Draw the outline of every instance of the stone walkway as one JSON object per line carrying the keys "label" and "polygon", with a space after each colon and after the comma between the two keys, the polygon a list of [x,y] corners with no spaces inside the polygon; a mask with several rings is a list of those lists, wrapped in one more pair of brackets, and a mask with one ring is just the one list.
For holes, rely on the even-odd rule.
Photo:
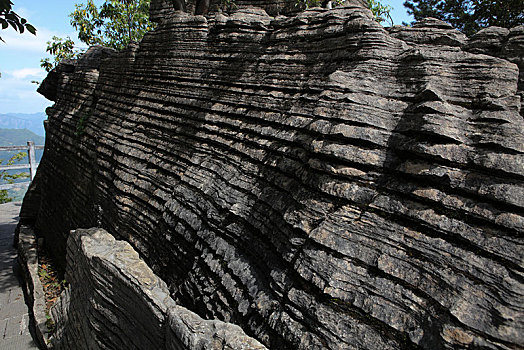
{"label": "stone walkway", "polygon": [[38,349],[30,334],[28,326],[29,326],[28,308],[25,303],[22,289],[19,280],[18,265],[16,261],[17,253],[13,246],[13,236],[18,220],[18,214],[22,203],[8,203],[6,204],[0,204],[0,349],[5,350],[15,350]]}

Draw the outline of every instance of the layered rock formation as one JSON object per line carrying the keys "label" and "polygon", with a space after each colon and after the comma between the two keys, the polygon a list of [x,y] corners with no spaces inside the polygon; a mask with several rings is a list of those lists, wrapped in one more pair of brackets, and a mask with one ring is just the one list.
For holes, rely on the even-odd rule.
{"label": "layered rock formation", "polygon": [[51,315],[56,322],[54,333],[50,340],[53,349],[138,349],[171,349],[175,350],[190,349],[224,349],[228,350],[243,349],[263,350],[267,349],[255,340],[246,336],[238,326],[218,321],[206,321],[184,308],[177,305],[170,297],[166,284],[151,271],[127,242],[117,241],[105,231],[100,229],[72,231],[68,240],[67,275],[70,285],[64,292],[51,311]]}
{"label": "layered rock formation", "polygon": [[167,285],[174,301],[206,319],[220,319],[237,325],[271,349],[409,349],[482,348],[515,349],[524,344],[523,284],[524,132],[518,62],[522,61],[524,28],[489,36],[494,44],[487,48],[438,21],[428,20],[412,28],[392,27],[389,32],[373,21],[369,11],[355,6],[325,10],[316,9],[288,17],[270,17],[263,10],[245,9],[228,16],[220,14],[209,18],[178,13],[152,2],[152,17],[160,24],[139,43],[119,53],[95,47],[77,61],[64,62],[44,82],[39,90],[57,103],[50,109],[45,154],[25,207],[39,200],[38,211],[24,211],[57,257],[65,259],[67,237],[71,229],[97,226],[130,243]]}

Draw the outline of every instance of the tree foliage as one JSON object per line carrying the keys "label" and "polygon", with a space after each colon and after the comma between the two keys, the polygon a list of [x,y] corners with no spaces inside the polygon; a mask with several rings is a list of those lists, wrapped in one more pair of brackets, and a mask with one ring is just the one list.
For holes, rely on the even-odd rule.
{"label": "tree foliage", "polygon": [[[22,172],[13,174],[8,172],[7,170],[2,170],[4,171],[0,171],[0,183],[13,184],[16,179],[27,178],[30,176],[27,172]],[[14,155],[8,160],[6,165],[12,165],[28,156],[26,152],[19,152]],[[6,203],[11,201],[14,199],[8,196],[8,190],[0,190],[0,204]],[[4,160],[1,159],[0,158],[0,166]]]}
{"label": "tree foliage", "polygon": [[65,59],[70,59],[75,58],[84,51],[75,48],[73,40],[69,37],[66,37],[65,39],[53,36],[52,40],[47,42],[47,47],[46,51],[52,55],[53,55],[53,59],[47,58],[41,59],[41,67],[45,69],[48,73],[60,62]]}
{"label": "tree foliage", "polygon": [[468,35],[471,35],[483,28],[489,26],[497,26],[509,28],[519,25],[524,24],[524,0],[405,0],[404,5],[408,10],[408,14],[413,15],[417,21],[427,17],[432,17],[440,19],[449,23],[456,28]]}
{"label": "tree foliage", "polygon": [[[10,26],[16,31],[20,32],[22,34],[26,30],[36,36],[36,31],[35,27],[28,23],[27,20],[21,17],[16,13],[12,9],[13,3],[9,0],[0,0],[0,24],[3,30],[8,28]],[[1,38],[0,36],[0,41],[5,41]]]}
{"label": "tree foliage", "polygon": [[[147,31],[153,28],[153,24],[149,20],[149,6],[150,0],[107,0],[99,7],[91,0],[84,3],[75,5],[75,10],[69,15],[71,25],[77,30],[79,40],[86,45],[100,45],[120,50],[124,48],[132,41],[139,41]],[[41,67],[49,72],[63,59],[77,58],[84,50],[76,48],[73,41],[70,37],[62,38],[55,37],[47,43],[47,52],[51,54],[52,58],[41,59]]]}
{"label": "tree foliage", "polygon": [[111,0],[105,1],[99,8],[94,4],[92,0],[88,0],[86,4],[75,4],[75,10],[70,14],[71,24],[78,32],[78,38],[84,43],[88,45],[102,45],[120,50],[124,48],[132,41],[139,41],[147,31],[153,28],[152,24],[149,20],[149,0]]}
{"label": "tree foliage", "polygon": [[377,22],[381,23],[386,21],[389,25],[393,25],[393,20],[390,13],[394,9],[389,5],[383,5],[380,1],[376,0],[366,0],[368,1],[368,5],[374,16]]}

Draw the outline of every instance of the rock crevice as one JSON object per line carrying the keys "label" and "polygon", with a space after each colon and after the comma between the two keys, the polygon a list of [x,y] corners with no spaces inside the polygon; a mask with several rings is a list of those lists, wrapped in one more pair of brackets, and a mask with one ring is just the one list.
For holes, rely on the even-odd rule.
{"label": "rock crevice", "polygon": [[267,349],[257,341],[246,336],[238,326],[215,320],[204,320],[197,315],[178,305],[171,298],[166,284],[154,274],[127,242],[118,241],[104,230],[94,228],[72,231],[68,240],[67,267],[67,279],[71,282],[51,311],[52,319],[55,320],[54,330],[49,342],[52,349],[171,349],[175,350],[190,349]]}

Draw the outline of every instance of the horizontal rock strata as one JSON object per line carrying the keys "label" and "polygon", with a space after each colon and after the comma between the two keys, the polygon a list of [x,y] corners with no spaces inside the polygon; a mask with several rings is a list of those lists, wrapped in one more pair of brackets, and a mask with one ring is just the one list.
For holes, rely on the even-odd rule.
{"label": "horizontal rock strata", "polygon": [[70,285],[50,312],[54,320],[56,329],[50,341],[53,349],[171,349],[175,350],[194,349],[245,349],[262,350],[267,349],[257,341],[246,336],[240,327],[220,321],[207,321],[186,309],[177,305],[170,297],[166,284],[154,274],[127,242],[118,241],[104,230],[94,228],[84,230],[80,229],[72,232],[68,240],[67,267],[66,272]]}
{"label": "horizontal rock strata", "polygon": [[49,338],[49,330],[47,326],[46,307],[46,297],[44,292],[44,288],[40,279],[37,243],[35,235],[33,231],[29,226],[23,224],[18,226],[16,236],[16,242],[18,257],[18,263],[21,268],[20,271],[24,282],[23,286],[26,303],[29,308],[29,312],[33,325],[31,326],[33,335],[40,348],[45,348]]}
{"label": "horizontal rock strata", "polygon": [[239,325],[248,334],[273,349],[444,349],[465,347],[511,349],[524,345],[524,248],[524,128],[517,61],[522,60],[522,28],[499,34],[481,33],[511,46],[511,53],[497,55],[439,21],[429,20],[411,28],[383,29],[364,8],[350,6],[331,10],[314,9],[289,17],[271,17],[261,10],[241,10],[229,16],[195,17],[162,8],[157,29],[121,53],[94,47],[77,61],[62,64],[42,83],[40,91],[57,103],[50,109],[45,153],[38,174],[39,210],[33,214],[37,229],[57,256],[64,260],[69,229],[98,226],[131,244],[166,283],[175,302],[206,319],[219,319]]}

